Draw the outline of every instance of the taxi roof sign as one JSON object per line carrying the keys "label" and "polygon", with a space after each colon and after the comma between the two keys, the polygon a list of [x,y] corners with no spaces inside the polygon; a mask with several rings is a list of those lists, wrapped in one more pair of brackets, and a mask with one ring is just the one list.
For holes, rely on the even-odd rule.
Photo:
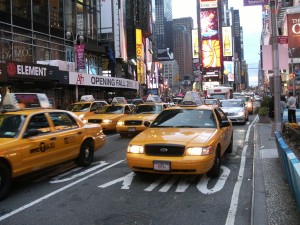
{"label": "taxi roof sign", "polygon": [[42,93],[7,93],[4,97],[2,106],[2,110],[17,110],[35,108],[52,108],[52,107],[46,94]]}
{"label": "taxi roof sign", "polygon": [[181,105],[195,105],[200,106],[198,105],[203,105],[204,103],[198,92],[194,91],[187,91],[185,94],[185,95],[182,101]]}
{"label": "taxi roof sign", "polygon": [[160,97],[157,95],[149,95],[147,98],[146,102],[150,102],[161,103],[162,102]]}
{"label": "taxi roof sign", "polygon": [[123,97],[115,97],[113,98],[111,103],[118,104],[127,104],[127,102],[125,98]]}
{"label": "taxi roof sign", "polygon": [[91,101],[95,101],[94,97],[92,96],[94,95],[85,95],[81,96],[81,97],[80,101],[87,101],[85,102]]}

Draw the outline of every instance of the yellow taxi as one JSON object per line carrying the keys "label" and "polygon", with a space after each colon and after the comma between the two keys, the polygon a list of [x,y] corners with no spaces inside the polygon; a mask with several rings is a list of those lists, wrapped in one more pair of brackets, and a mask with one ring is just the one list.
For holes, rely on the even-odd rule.
{"label": "yellow taxi", "polygon": [[95,100],[93,96],[91,95],[86,95],[82,96],[80,101],[72,104],[68,106],[66,110],[73,112],[81,119],[84,120],[88,117],[93,115],[103,109],[104,106],[109,104],[104,100]]}
{"label": "yellow taxi", "polygon": [[231,152],[233,145],[233,131],[232,124],[221,109],[215,105],[198,105],[193,102],[183,100],[182,105],[169,108],[162,111],[151,124],[149,122],[149,128],[139,134],[132,139],[128,145],[126,157],[129,168],[136,172],[171,174],[202,174],[206,173],[210,176],[215,177],[219,176],[220,172],[221,159],[225,152]]}
{"label": "yellow taxi", "polygon": [[112,104],[104,106],[104,108],[98,113],[93,116],[88,117],[87,120],[88,123],[96,123],[101,125],[104,131],[115,131],[118,120],[125,116],[134,112],[135,105],[131,104],[115,103],[117,104],[113,103]]}
{"label": "yellow taxi", "polygon": [[106,143],[106,136],[103,132],[101,126],[96,124],[86,124],[77,116],[73,113],[65,110],[52,109],[47,97],[45,94],[33,93],[8,93],[5,96],[1,110],[0,117],[0,199],[4,198],[9,190],[13,178],[70,160],[75,160],[79,166],[88,166],[92,163],[94,156],[94,152],[100,149]]}
{"label": "yellow taxi", "polygon": [[169,108],[169,104],[165,103],[156,103],[152,102],[154,103],[146,103],[137,105],[134,114],[128,115],[124,117],[119,119],[116,126],[116,130],[120,135],[122,137],[126,137],[131,134],[135,134],[139,133],[147,128],[144,124],[145,121],[149,121],[152,122],[161,111],[167,108]]}

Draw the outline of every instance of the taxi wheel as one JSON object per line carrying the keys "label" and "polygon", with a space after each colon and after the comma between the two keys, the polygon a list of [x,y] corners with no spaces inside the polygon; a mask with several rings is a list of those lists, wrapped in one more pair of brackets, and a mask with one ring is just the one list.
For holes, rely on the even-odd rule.
{"label": "taxi wheel", "polygon": [[121,138],[127,138],[129,136],[125,133],[120,133]]}
{"label": "taxi wheel", "polygon": [[11,172],[7,165],[4,165],[6,164],[0,162],[0,200],[4,198],[6,195],[10,187],[11,183]]}
{"label": "taxi wheel", "polygon": [[215,178],[219,176],[220,175],[220,171],[221,161],[220,150],[218,146],[216,153],[214,163],[212,167],[207,173],[208,176],[211,177]]}
{"label": "taxi wheel", "polygon": [[84,166],[84,167],[88,166],[93,162],[94,154],[94,147],[91,141],[85,141],[81,146],[79,155],[76,161],[77,165],[80,166]]}

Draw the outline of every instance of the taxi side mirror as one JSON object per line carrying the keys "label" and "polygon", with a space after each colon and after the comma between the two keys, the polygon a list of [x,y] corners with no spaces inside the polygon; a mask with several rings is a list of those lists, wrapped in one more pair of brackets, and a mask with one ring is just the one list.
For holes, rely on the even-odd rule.
{"label": "taxi side mirror", "polygon": [[145,121],[144,124],[145,127],[149,127],[151,123],[150,121]]}
{"label": "taxi side mirror", "polygon": [[223,127],[228,127],[230,124],[229,120],[223,120],[220,124],[221,129]]}

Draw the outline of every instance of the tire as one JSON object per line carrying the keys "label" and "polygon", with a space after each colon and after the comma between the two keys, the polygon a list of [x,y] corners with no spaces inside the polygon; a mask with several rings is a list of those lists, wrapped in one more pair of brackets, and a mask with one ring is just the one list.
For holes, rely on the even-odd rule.
{"label": "tire", "polygon": [[77,165],[80,166],[86,167],[90,165],[93,161],[94,157],[94,147],[91,141],[84,141],[82,145],[81,146],[79,155],[76,160]]}
{"label": "tire", "polygon": [[125,133],[120,133],[121,138],[127,138],[129,136]]}
{"label": "tire", "polygon": [[207,172],[207,176],[214,178],[215,178],[219,177],[221,171],[220,166],[221,168],[221,159],[219,147],[216,152],[215,157],[214,163],[211,169]]}
{"label": "tire", "polygon": [[0,200],[4,199],[6,196],[8,192],[11,185],[12,178],[11,177],[11,172],[8,166],[5,164],[1,162],[0,163]]}
{"label": "tire", "polygon": [[233,149],[233,133],[231,137],[230,143],[225,152],[226,153],[232,153]]}

